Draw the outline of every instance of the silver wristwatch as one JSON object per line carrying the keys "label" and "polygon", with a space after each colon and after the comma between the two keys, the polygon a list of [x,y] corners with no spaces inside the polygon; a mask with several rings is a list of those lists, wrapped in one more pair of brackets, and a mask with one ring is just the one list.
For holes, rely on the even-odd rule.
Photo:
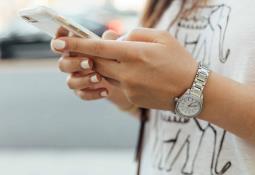
{"label": "silver wristwatch", "polygon": [[208,77],[210,72],[207,66],[203,65],[200,61],[199,65],[198,70],[193,83],[192,87],[185,92],[181,97],[175,99],[176,104],[175,108],[175,112],[178,116],[186,118],[194,118],[198,116],[201,112],[203,107],[203,90],[207,82]]}

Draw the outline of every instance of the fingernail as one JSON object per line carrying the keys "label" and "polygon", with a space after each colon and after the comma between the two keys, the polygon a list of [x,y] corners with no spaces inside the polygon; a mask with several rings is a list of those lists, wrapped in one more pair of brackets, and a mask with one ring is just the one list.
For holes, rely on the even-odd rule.
{"label": "fingernail", "polygon": [[89,61],[88,59],[84,60],[83,60],[80,65],[84,70],[85,68],[85,70],[90,68]]}
{"label": "fingernail", "polygon": [[120,37],[116,40],[119,41],[123,41],[127,39],[127,35],[124,35]]}
{"label": "fingernail", "polygon": [[90,78],[90,79],[92,83],[98,83],[99,81],[98,77],[96,76],[98,75],[95,75]]}
{"label": "fingernail", "polygon": [[107,91],[103,91],[99,94],[103,97],[107,97],[108,95]]}
{"label": "fingernail", "polygon": [[55,49],[60,50],[64,49],[66,45],[65,41],[57,39],[55,40],[53,40],[52,44]]}

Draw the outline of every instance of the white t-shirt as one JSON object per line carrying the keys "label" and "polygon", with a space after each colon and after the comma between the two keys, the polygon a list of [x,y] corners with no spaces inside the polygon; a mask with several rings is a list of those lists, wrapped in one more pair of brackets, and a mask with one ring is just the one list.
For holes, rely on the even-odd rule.
{"label": "white t-shirt", "polygon": [[[250,145],[240,138],[210,123],[197,119],[185,120],[180,118],[169,111],[151,110],[149,120],[146,125],[143,148],[141,166],[141,175],[241,175],[255,175],[255,145]],[[218,72],[237,81],[244,83],[255,83],[255,0],[209,0],[208,5],[200,5],[198,9],[186,16],[182,16],[169,31],[173,35],[189,50],[198,61],[203,61],[209,65],[211,70]],[[167,10],[159,23],[156,27],[157,29],[166,30],[173,19],[180,9],[180,0],[176,0]],[[186,4],[185,10],[190,11],[190,4]]]}

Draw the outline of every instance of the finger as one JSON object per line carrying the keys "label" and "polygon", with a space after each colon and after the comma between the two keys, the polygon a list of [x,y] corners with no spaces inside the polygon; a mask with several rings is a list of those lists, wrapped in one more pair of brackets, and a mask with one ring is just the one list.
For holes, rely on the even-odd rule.
{"label": "finger", "polygon": [[115,40],[119,38],[120,36],[115,32],[111,30],[108,30],[104,32],[102,36],[103,39],[108,40]]}
{"label": "finger", "polygon": [[50,43],[51,50],[56,54],[60,54],[59,55],[63,54],[63,52],[59,51],[56,49],[55,48],[53,44],[54,39],[52,39]]}
{"label": "finger", "polygon": [[76,52],[85,54],[102,58],[109,59],[119,60],[129,59],[133,58],[137,56],[138,48],[141,43],[136,42],[122,41],[103,40],[101,39],[86,39],[78,38],[64,37],[53,41],[52,44],[55,49],[62,52],[67,51]]}
{"label": "finger", "polygon": [[[80,37],[76,35],[69,31],[65,28],[61,26],[58,30],[57,30],[55,39],[60,37],[64,37],[68,36],[73,37]],[[62,54],[64,53],[57,51],[52,45],[52,41],[51,43],[51,47],[52,51],[58,54]],[[66,56],[70,55],[71,56],[79,56],[79,54],[75,53],[71,53],[67,52],[63,54],[67,55]]]}
{"label": "finger", "polygon": [[108,92],[107,90],[102,88],[102,89],[93,90],[89,89],[75,91],[76,95],[80,97],[81,99],[86,100],[95,100],[104,98],[108,96]]}
{"label": "finger", "polygon": [[[105,80],[105,79],[103,76],[99,83],[93,83],[89,82],[89,85],[81,89],[89,88],[87,89],[97,89],[106,88],[107,90],[108,84],[109,82]],[[77,73],[74,73],[70,75],[69,76],[69,77],[73,76],[76,77],[82,77],[80,78],[88,77],[88,76],[96,74],[94,71],[93,73],[86,75],[74,75]]]}
{"label": "finger", "polygon": [[57,31],[56,34],[56,38],[67,36],[69,36],[70,32],[68,30],[61,26]]}
{"label": "finger", "polygon": [[121,85],[120,82],[116,80],[106,77],[104,77],[105,81],[112,85],[112,86],[119,87],[120,89]]}
{"label": "finger", "polygon": [[[69,56],[74,57],[82,56],[82,54],[74,52],[69,52]],[[69,35],[67,36],[72,37],[81,38],[79,36],[74,34],[70,32],[69,31]]]}
{"label": "finger", "polygon": [[82,54],[73,52],[71,52],[67,54],[64,56],[75,57],[79,57],[84,56]]}
{"label": "finger", "polygon": [[68,76],[67,80],[67,84],[70,89],[74,89],[78,90],[87,88],[91,86],[93,87],[93,83],[94,84],[101,82],[102,78],[97,74],[92,74],[92,75],[81,77],[76,77],[72,75]]}
{"label": "finger", "polygon": [[159,30],[148,28],[136,28],[127,34],[126,40],[131,41],[149,42],[160,43],[166,43],[168,38],[171,36],[167,31]]}
{"label": "finger", "polygon": [[121,73],[121,63],[115,61],[103,59],[101,58],[94,58],[94,65],[93,69],[101,75],[105,77],[110,78],[115,80],[119,80],[119,76]]}
{"label": "finger", "polygon": [[110,30],[108,30],[104,32],[102,36],[103,39],[108,40],[115,40],[119,38],[121,36],[119,35],[114,31]]}
{"label": "finger", "polygon": [[[69,31],[63,27],[61,27],[57,30],[56,34],[55,39],[59,37],[64,37],[69,35]],[[63,53],[58,51],[53,47],[52,42],[51,40],[50,46],[51,44],[51,49],[54,53],[58,54],[62,54]]]}
{"label": "finger", "polygon": [[59,68],[62,72],[69,73],[79,72],[80,71],[91,72],[93,67],[93,61],[85,57],[61,57],[59,60]]}

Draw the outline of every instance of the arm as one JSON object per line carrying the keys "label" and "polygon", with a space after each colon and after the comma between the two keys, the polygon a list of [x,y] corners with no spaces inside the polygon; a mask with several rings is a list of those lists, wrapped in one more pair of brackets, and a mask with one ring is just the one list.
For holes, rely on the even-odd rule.
{"label": "arm", "polygon": [[255,144],[255,87],[251,85],[242,84],[222,76],[214,72],[212,72],[208,80],[208,84],[206,86],[204,90],[204,102],[205,104],[204,109],[200,116],[200,118],[207,121],[217,125]]}
{"label": "arm", "polygon": [[[193,58],[191,54],[186,51],[169,33],[151,29],[137,29],[130,33],[126,42],[97,40],[87,40],[68,38],[60,38],[66,44],[59,51],[71,50],[88,54],[94,56],[94,60],[96,64],[96,70],[105,77],[109,77],[117,82],[116,86],[122,89],[126,97],[133,103],[141,107],[166,110],[174,110],[175,106],[173,102],[175,98],[183,94],[186,90],[190,88],[195,76],[197,69],[197,63]],[[243,84],[237,82],[213,72],[212,71],[204,91],[204,108],[200,118],[217,125],[255,144],[255,87],[251,85]]]}

